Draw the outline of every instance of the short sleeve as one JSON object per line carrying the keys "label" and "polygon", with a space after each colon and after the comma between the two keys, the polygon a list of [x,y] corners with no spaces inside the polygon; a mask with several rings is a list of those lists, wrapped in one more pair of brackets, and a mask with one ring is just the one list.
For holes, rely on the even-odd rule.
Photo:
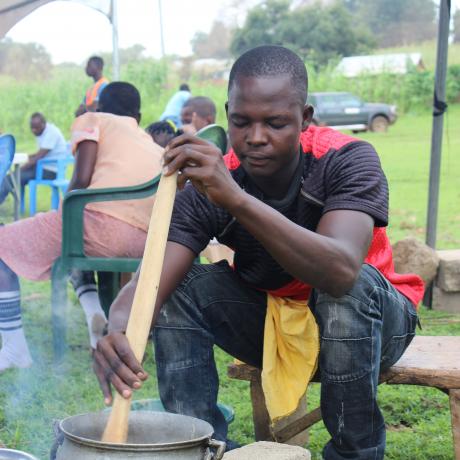
{"label": "short sleeve", "polygon": [[71,151],[75,154],[79,143],[88,140],[99,142],[100,130],[100,120],[96,113],[88,112],[76,118],[72,126],[71,131]]}
{"label": "short sleeve", "polygon": [[382,227],[388,225],[388,201],[389,197],[387,181],[381,166],[380,160],[374,148],[366,142],[356,142],[343,147],[335,152],[327,164],[325,174],[326,199],[323,212],[341,209],[353,210],[363,212],[374,218],[375,226]]}
{"label": "short sleeve", "polygon": [[222,215],[226,211],[215,206],[210,202],[189,183],[183,190],[177,193],[175,201],[169,233],[168,241],[176,242],[185,246],[192,250],[195,254],[199,254],[207,245],[212,238],[218,234],[219,222],[223,220]]}

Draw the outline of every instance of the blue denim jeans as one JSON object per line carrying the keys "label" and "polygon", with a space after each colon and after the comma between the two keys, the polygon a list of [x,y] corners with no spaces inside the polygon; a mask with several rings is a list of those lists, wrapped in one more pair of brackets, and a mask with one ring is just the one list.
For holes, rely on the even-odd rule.
{"label": "blue denim jeans", "polygon": [[[378,270],[369,265],[363,265],[359,278],[352,289],[343,297],[335,298],[314,289],[309,304],[320,328],[321,341],[320,346],[321,408],[324,422],[332,438],[322,451],[326,460],[346,459],[383,459],[385,446],[385,426],[376,399],[379,372],[397,361],[413,338],[417,319],[416,311],[410,301],[393,288]],[[212,347],[217,345],[231,355],[253,366],[262,367],[263,337],[266,306],[266,294],[246,286],[225,262],[212,265],[194,265],[181,284],[163,307],[153,331],[159,389],[162,402],[168,411],[194,416],[205,420],[213,425],[216,439],[227,440],[227,425],[216,405],[219,383]]]}

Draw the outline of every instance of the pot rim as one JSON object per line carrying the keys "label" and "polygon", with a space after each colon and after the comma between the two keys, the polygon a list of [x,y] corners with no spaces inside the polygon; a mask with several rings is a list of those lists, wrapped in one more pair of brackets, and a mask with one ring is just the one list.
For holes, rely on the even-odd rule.
{"label": "pot rim", "polygon": [[[210,426],[210,430],[209,434],[190,440],[178,441],[171,443],[135,443],[137,444],[129,443],[110,443],[87,438],[73,434],[66,430],[63,426],[65,422],[76,417],[92,414],[96,414],[98,412],[92,412],[88,413],[78,414],[64,418],[59,423],[59,428],[65,437],[79,444],[89,446],[113,450],[122,451],[128,450],[131,451],[143,451],[147,450],[156,451],[163,451],[183,449],[203,444],[205,440],[207,447],[211,439],[213,431],[212,426],[206,421],[189,416],[178,414],[171,414],[198,420]],[[146,412],[149,413],[156,411],[134,411],[140,413]],[[165,412],[157,412],[163,414]]]}
{"label": "pot rim", "polygon": [[[0,450],[0,455],[3,451],[3,453],[9,453],[20,454],[22,457],[22,459],[33,460],[37,460],[37,457],[34,456],[23,451],[19,451],[19,450],[5,448],[1,447]],[[17,457],[18,459],[21,457]]]}

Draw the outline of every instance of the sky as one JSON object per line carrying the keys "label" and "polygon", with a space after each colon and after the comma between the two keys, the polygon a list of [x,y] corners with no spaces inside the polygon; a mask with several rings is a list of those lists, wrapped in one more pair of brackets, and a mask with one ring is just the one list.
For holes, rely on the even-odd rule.
{"label": "sky", "polygon": [[[18,42],[37,42],[43,44],[51,55],[54,63],[69,61],[79,63],[85,61],[88,56],[112,49],[112,36],[110,23],[103,14],[77,3],[58,1],[46,5],[36,10],[13,27],[6,36]],[[190,42],[196,31],[209,32],[212,24],[215,19],[224,15],[226,19],[240,20],[242,12],[230,7],[234,2],[230,0],[162,0],[162,9],[165,50],[167,54],[190,55],[191,51]],[[118,0],[119,26],[119,47],[125,48],[138,43],[145,47],[147,56],[161,57],[159,7],[159,0]]]}
{"label": "sky", "polygon": [[[81,64],[91,55],[100,52],[110,52],[112,48],[112,36],[110,23],[104,15],[87,7],[72,2],[56,1],[39,8],[12,28],[6,36],[18,42],[37,42],[45,46],[55,64],[68,61]],[[242,25],[245,11],[234,7],[238,2],[234,0],[161,0],[166,54],[191,55],[191,40],[197,31],[209,32],[214,19],[222,19]],[[159,0],[118,0],[119,22],[119,47],[125,48],[138,43],[144,46],[148,56],[161,57],[160,37]],[[246,0],[238,3],[248,5],[254,5],[258,0]],[[460,9],[460,0],[454,0],[453,4]]]}

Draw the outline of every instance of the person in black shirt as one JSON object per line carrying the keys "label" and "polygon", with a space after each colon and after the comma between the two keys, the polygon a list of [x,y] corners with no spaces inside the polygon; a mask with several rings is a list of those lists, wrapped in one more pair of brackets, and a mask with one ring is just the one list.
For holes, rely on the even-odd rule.
{"label": "person in black shirt", "polygon": [[[176,198],[154,317],[152,321],[160,398],[167,410],[204,419],[213,425],[215,438],[227,440],[227,425],[217,406],[218,378],[213,355],[213,346],[217,345],[242,361],[261,368],[268,293],[280,297],[302,299],[313,313],[320,330],[319,364],[322,390],[321,407],[323,418],[331,437],[323,451],[324,459],[383,459],[385,446],[385,425],[376,400],[379,371],[397,361],[414,336],[417,303],[422,295],[418,278],[400,280],[392,271],[391,253],[384,229],[388,220],[388,188],[378,157],[370,145],[328,129],[310,126],[314,109],[305,103],[307,95],[307,77],[304,64],[296,54],[280,46],[261,46],[248,51],[235,62],[229,78],[227,110],[229,136],[234,153],[224,159],[217,148],[196,137],[185,135],[171,140],[164,157],[166,176],[179,170],[178,183],[180,191]],[[147,375],[133,354],[124,334],[138,276],[119,293],[110,311],[108,335],[99,341],[94,357],[94,368],[107,404],[112,402],[111,385],[126,398],[141,386]],[[234,268],[224,262],[202,265],[192,263],[213,237],[235,250]]]}

